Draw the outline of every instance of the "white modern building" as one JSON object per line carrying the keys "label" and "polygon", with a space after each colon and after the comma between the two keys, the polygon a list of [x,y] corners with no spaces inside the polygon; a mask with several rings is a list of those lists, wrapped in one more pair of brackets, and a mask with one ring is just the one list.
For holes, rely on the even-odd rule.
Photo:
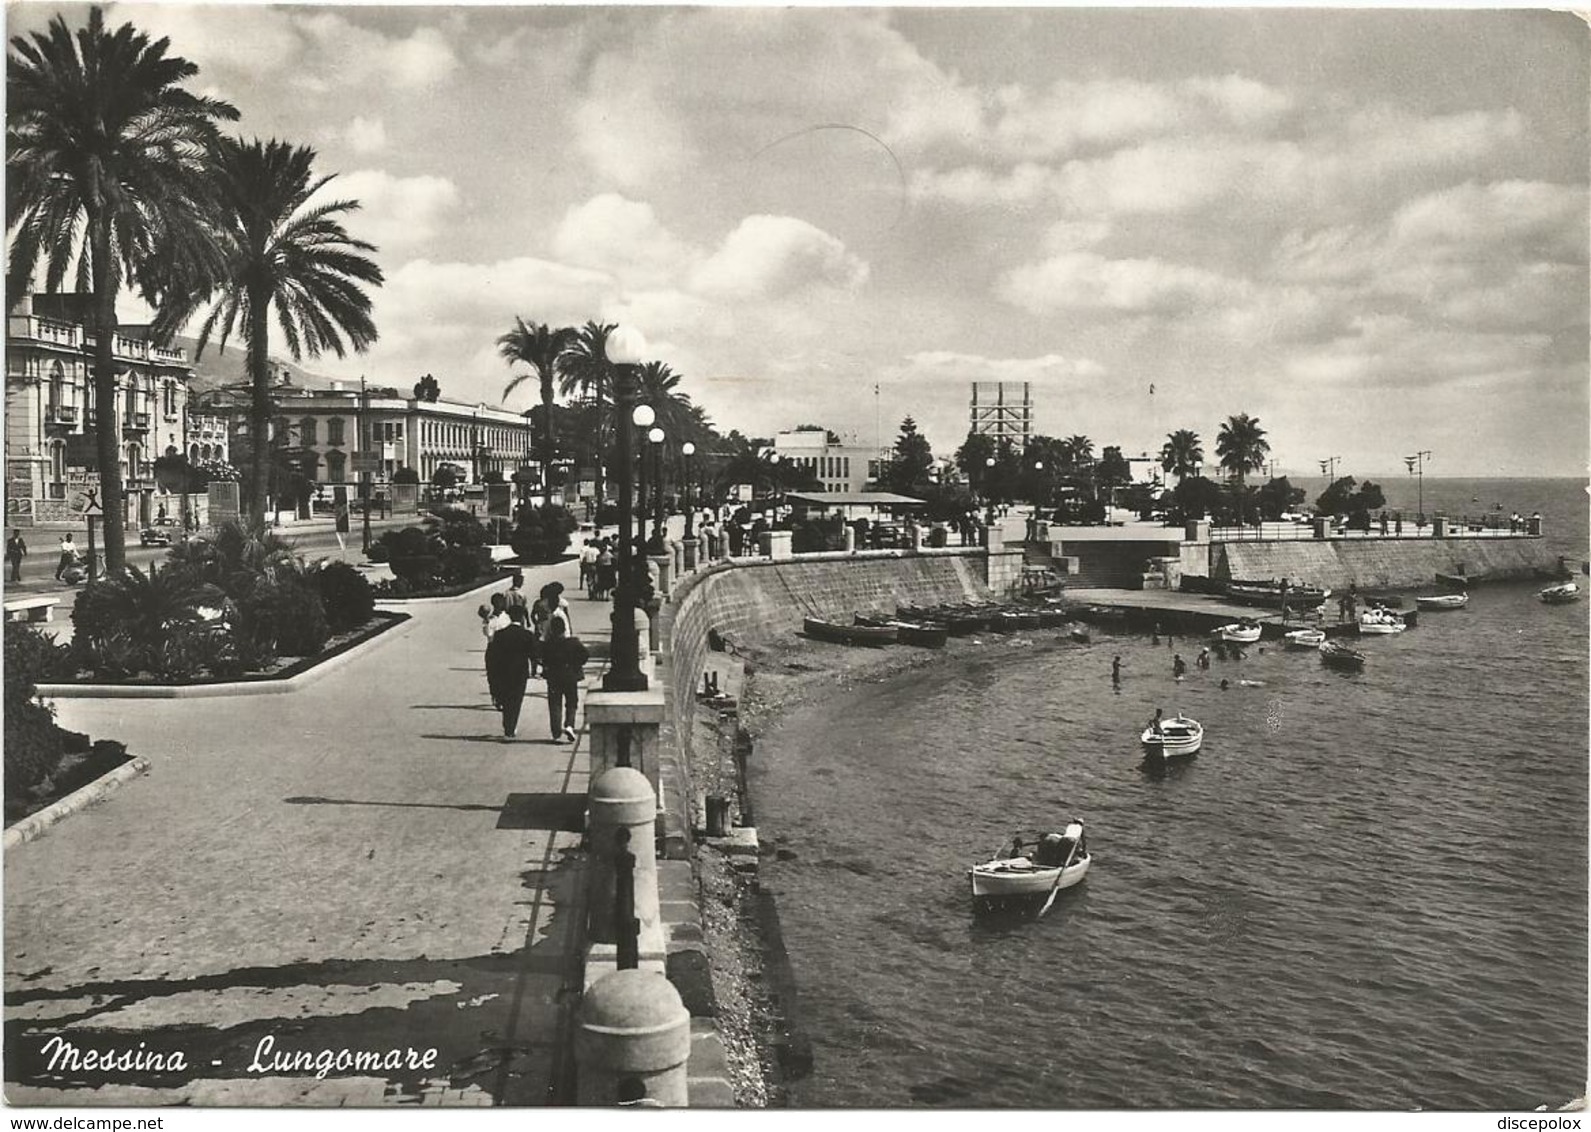
{"label": "white modern building", "polygon": [[854,493],[864,491],[869,482],[877,479],[880,473],[879,454],[876,448],[830,441],[828,432],[820,430],[781,431],[774,438],[773,455],[812,472],[826,493]]}

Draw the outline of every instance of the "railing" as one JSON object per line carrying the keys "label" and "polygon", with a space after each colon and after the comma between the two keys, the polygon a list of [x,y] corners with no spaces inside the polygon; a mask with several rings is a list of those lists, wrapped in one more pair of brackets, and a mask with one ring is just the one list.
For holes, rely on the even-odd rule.
{"label": "railing", "polygon": [[76,346],[80,344],[80,328],[73,324],[53,321],[36,316],[18,316],[10,319],[10,332],[12,336],[53,343],[66,346]]}
{"label": "railing", "polygon": [[146,412],[136,412],[126,415],[123,426],[125,430],[147,430],[150,425],[150,414]]}
{"label": "railing", "polygon": [[46,422],[50,424],[75,425],[78,418],[78,409],[75,405],[51,404],[46,407]]}
{"label": "railing", "polygon": [[[1340,523],[1328,528],[1326,538],[1340,540],[1437,538],[1438,520],[1444,528],[1441,537],[1530,537],[1532,520],[1527,517],[1497,513],[1451,516],[1442,511],[1431,515],[1412,516],[1389,514],[1383,522],[1379,516],[1373,517],[1367,529],[1352,528]],[[1218,542],[1304,541],[1316,539],[1313,524],[1266,522],[1257,525],[1233,527],[1212,527],[1209,540]]]}

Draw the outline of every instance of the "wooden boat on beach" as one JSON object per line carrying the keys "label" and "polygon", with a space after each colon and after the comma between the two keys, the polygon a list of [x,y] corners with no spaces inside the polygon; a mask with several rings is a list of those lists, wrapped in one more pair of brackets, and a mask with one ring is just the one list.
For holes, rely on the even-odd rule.
{"label": "wooden boat on beach", "polygon": [[[1009,848],[1003,849],[993,858],[968,870],[975,909],[983,910],[1007,906],[1042,905],[1036,914],[1044,915],[1060,890],[1074,886],[1085,878],[1091,863],[1082,822],[1074,819],[1060,832],[1034,833],[1030,831],[1017,831]],[[1029,836],[1033,842],[1031,850],[1026,847]]]}
{"label": "wooden boat on beach", "polygon": [[806,617],[803,624],[803,630],[806,636],[812,639],[841,644],[872,647],[882,647],[897,642],[899,632],[892,626],[849,625],[814,617]]}
{"label": "wooden boat on beach", "polygon": [[944,648],[947,642],[948,630],[944,625],[878,617],[857,614],[854,618],[856,626],[879,627],[893,627],[897,633],[897,640],[900,644],[931,648]]}
{"label": "wooden boat on beach", "polygon": [[1270,608],[1281,608],[1284,596],[1288,607],[1293,609],[1314,607],[1324,603],[1331,593],[1329,589],[1302,584],[1288,585],[1284,591],[1280,582],[1264,581],[1234,581],[1227,582],[1225,593],[1230,600]]}

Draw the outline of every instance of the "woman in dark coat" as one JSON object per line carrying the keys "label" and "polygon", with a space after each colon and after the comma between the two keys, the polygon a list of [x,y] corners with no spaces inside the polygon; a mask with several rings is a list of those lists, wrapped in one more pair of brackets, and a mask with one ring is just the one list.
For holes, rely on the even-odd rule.
{"label": "woman in dark coat", "polygon": [[515,738],[522,703],[529,678],[531,661],[537,647],[536,636],[527,628],[525,609],[517,607],[509,611],[510,623],[491,636],[486,652],[486,666],[489,686],[495,703],[501,708],[504,738]]}

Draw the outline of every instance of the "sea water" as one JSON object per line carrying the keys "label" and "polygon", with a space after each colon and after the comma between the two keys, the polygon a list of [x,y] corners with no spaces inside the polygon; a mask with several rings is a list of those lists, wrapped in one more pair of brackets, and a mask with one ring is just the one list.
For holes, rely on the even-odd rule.
{"label": "sea water", "polygon": [[[1416,630],[1359,643],[1370,660],[1359,675],[1327,670],[1314,655],[1271,646],[1198,670],[1198,641],[1100,635],[1083,647],[1053,631],[953,642],[954,656],[908,677],[849,689],[790,713],[757,747],[752,778],[764,846],[763,887],[774,894],[797,987],[796,1023],[813,1048],[812,1072],[789,1084],[793,1105],[1110,1107],[1525,1108],[1566,1102],[1584,1090],[1587,1060],[1587,604],[1544,606],[1529,582],[1477,586],[1467,610],[1421,614]],[[1006,844],[1014,828],[1057,827],[1073,816],[1086,820],[1094,867],[1042,920],[975,918],[965,869]],[[1524,513],[1542,511],[1555,552],[1586,558],[1585,485],[1554,481],[1425,481],[1426,507],[1463,511],[1474,495]],[[1197,758],[1163,771],[1144,765],[1136,735],[1157,706],[1201,719],[1208,738]],[[1190,662],[1186,680],[1172,679],[1174,653]],[[1120,687],[1109,679],[1114,655],[1123,658]]]}

